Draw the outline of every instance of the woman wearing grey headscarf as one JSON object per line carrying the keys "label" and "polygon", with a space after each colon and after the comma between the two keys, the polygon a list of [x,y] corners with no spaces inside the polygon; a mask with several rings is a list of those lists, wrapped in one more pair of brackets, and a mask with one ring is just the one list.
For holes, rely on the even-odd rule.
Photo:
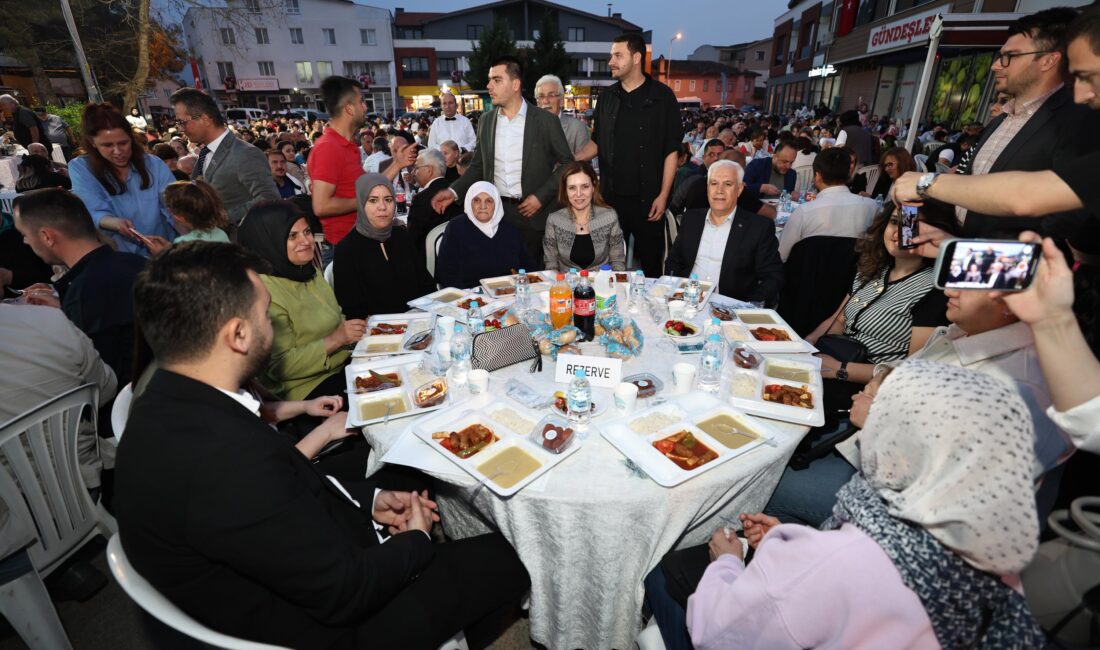
{"label": "woman wearing grey headscarf", "polygon": [[333,273],[334,290],[340,306],[349,318],[366,318],[374,314],[403,312],[408,310],[407,302],[432,291],[435,287],[425,268],[416,262],[412,238],[403,225],[394,223],[395,202],[392,184],[385,176],[378,174],[363,174],[356,183],[357,219],[354,229],[335,247]]}

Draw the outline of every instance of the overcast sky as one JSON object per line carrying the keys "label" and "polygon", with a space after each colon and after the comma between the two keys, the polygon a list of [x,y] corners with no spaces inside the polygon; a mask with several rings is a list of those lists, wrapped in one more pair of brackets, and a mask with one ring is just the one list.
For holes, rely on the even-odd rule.
{"label": "overcast sky", "polygon": [[[775,18],[787,10],[787,0],[644,0],[620,0],[612,4],[612,11],[622,13],[624,19],[641,26],[643,30],[652,30],[654,56],[668,56],[669,40],[679,31],[684,38],[673,46],[673,59],[683,59],[702,44],[727,45],[771,36]],[[400,6],[407,11],[450,11],[463,4],[450,0],[397,0],[389,7]],[[606,0],[553,0],[558,4],[605,16],[608,10]],[[360,3],[386,7],[376,0],[355,0]]]}

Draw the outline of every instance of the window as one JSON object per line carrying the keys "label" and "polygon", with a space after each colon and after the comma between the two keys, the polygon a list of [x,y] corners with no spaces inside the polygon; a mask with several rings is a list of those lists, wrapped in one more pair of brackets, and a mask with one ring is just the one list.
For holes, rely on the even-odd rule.
{"label": "window", "polygon": [[233,28],[220,28],[220,34],[223,45],[235,45],[235,34]]}
{"label": "window", "polygon": [[703,92],[705,92],[709,91],[709,79],[704,79],[702,88]]}
{"label": "window", "polygon": [[329,45],[336,45],[335,30],[332,28],[322,28],[322,39],[324,44]]}
{"label": "window", "polygon": [[255,35],[257,43],[261,45],[269,44],[270,42],[268,31],[266,28],[258,27],[255,30]]}
{"label": "window", "polygon": [[423,38],[423,32],[421,28],[398,28],[397,33],[397,39],[422,40]]}
{"label": "window", "polygon": [[259,74],[262,76],[275,76],[275,69],[273,61],[258,61]]}
{"label": "window", "polygon": [[765,59],[765,50],[755,50],[755,61],[759,62],[763,62]]}
{"label": "window", "polygon": [[427,57],[401,57],[401,68],[403,76],[407,79],[426,79],[430,78],[430,73]]}
{"label": "window", "polygon": [[302,30],[301,28],[290,28],[291,44],[303,44],[304,42]]}
{"label": "window", "polygon": [[299,0],[284,0],[285,11],[289,14],[300,14]]}
{"label": "window", "polygon": [[296,62],[297,79],[299,83],[313,83],[313,75],[311,62],[307,61]]}
{"label": "window", "polygon": [[585,28],[581,27],[570,27],[567,31],[567,40],[573,42],[585,41]]}
{"label": "window", "polygon": [[452,57],[447,58],[437,58],[437,70],[440,75],[446,76],[450,76],[451,73],[457,69],[456,59]]}
{"label": "window", "polygon": [[745,79],[744,91],[746,95],[751,94],[753,87],[753,82],[751,78]]}
{"label": "window", "polygon": [[606,58],[600,58],[596,59],[593,59],[593,63],[592,72],[597,73],[609,74],[610,71],[608,66],[609,62]]}
{"label": "window", "polygon": [[466,29],[467,31],[467,39],[472,40],[476,40],[480,39],[485,29],[484,25],[467,25]]}
{"label": "window", "polygon": [[361,41],[361,45],[376,45],[376,29],[360,29]]}
{"label": "window", "polygon": [[246,0],[245,4],[248,12],[253,14],[257,14],[261,13],[260,0]]}
{"label": "window", "polygon": [[317,61],[317,75],[319,79],[324,79],[333,76],[333,69],[331,61]]}
{"label": "window", "polygon": [[681,89],[681,80],[677,79],[678,80],[674,80],[674,90],[678,93]]}
{"label": "window", "polygon": [[370,74],[370,66],[369,62],[361,61],[344,61],[344,76],[356,78],[365,74]]}
{"label": "window", "polygon": [[217,62],[219,78],[219,81],[224,82],[227,77],[231,77],[235,78],[234,70],[232,62],[224,62],[221,61]]}
{"label": "window", "polygon": [[696,89],[696,80],[693,79],[689,81],[689,92],[694,92]]}

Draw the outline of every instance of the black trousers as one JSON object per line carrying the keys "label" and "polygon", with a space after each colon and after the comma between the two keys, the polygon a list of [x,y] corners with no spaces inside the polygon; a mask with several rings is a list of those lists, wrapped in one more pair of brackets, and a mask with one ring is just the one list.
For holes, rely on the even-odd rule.
{"label": "black trousers", "polygon": [[663,275],[665,252],[665,228],[664,217],[654,222],[648,222],[648,213],[652,205],[652,201],[644,199],[640,196],[630,196],[610,195],[604,197],[610,206],[616,211],[625,241],[629,243],[630,236],[634,235],[634,260],[648,278],[656,278]]}
{"label": "black trousers", "polygon": [[516,203],[509,201],[504,201],[504,220],[518,229],[528,250],[532,265],[525,270],[530,271],[539,271],[545,268],[543,261],[543,238],[545,230],[546,215],[544,211],[530,218],[522,216]]}

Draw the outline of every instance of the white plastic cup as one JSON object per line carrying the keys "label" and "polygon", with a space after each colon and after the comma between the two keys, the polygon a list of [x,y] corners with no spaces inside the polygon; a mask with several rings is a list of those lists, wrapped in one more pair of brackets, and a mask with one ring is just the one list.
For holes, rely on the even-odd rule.
{"label": "white plastic cup", "polygon": [[622,414],[628,414],[634,410],[638,396],[639,389],[637,385],[627,382],[622,382],[614,389],[614,402],[616,410]]}
{"label": "white plastic cup", "polygon": [[686,302],[682,300],[674,300],[668,302],[669,318],[673,320],[680,320],[684,318],[686,307]]}
{"label": "white plastic cup", "polygon": [[468,389],[471,395],[476,395],[488,392],[489,372],[484,369],[473,369],[468,374]]}
{"label": "white plastic cup", "polygon": [[685,394],[691,391],[695,379],[696,371],[695,365],[686,363],[678,363],[673,366],[673,375],[675,394]]}

